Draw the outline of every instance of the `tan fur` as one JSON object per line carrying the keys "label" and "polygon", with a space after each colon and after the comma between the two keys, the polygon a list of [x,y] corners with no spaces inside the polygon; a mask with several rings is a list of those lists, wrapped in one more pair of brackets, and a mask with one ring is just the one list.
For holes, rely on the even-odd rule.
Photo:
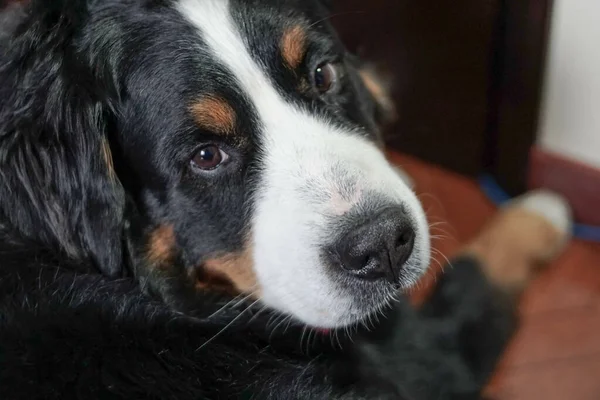
{"label": "tan fur", "polygon": [[233,133],[235,129],[237,117],[233,108],[223,99],[216,97],[205,97],[190,106],[190,110],[195,122],[201,127],[221,135],[228,135]]}
{"label": "tan fur", "polygon": [[101,148],[102,152],[102,156],[108,170],[109,177],[112,179],[116,179],[116,174],[114,168],[112,153],[110,149],[110,145],[106,139],[103,139],[102,142]]}
{"label": "tan fur", "polygon": [[563,235],[559,232],[545,219],[524,209],[516,208],[510,208],[499,213],[467,247],[466,252],[475,255],[482,263],[485,273],[490,281],[509,292],[519,292],[524,289],[534,276],[537,268],[553,256],[563,239]]}
{"label": "tan fur", "polygon": [[386,123],[392,121],[397,118],[395,105],[388,92],[389,88],[385,85],[372,68],[364,68],[359,71],[359,74],[365,86],[379,105],[383,111]]}
{"label": "tan fur", "polygon": [[170,225],[161,225],[152,232],[148,244],[148,250],[147,257],[151,264],[160,268],[167,268],[173,261],[175,250],[175,235],[173,227]]}
{"label": "tan fur", "polygon": [[283,59],[288,67],[293,70],[299,67],[305,55],[307,48],[307,42],[306,33],[303,27],[299,25],[295,25],[295,26],[288,28],[284,33],[281,40],[280,48]]}
{"label": "tan fur", "polygon": [[202,271],[201,278],[196,286],[199,289],[210,289],[216,281],[220,287],[224,281],[229,282],[238,293],[251,293],[258,294],[257,279],[253,267],[252,250],[249,248],[240,253],[233,253],[229,254],[205,261],[201,267]]}

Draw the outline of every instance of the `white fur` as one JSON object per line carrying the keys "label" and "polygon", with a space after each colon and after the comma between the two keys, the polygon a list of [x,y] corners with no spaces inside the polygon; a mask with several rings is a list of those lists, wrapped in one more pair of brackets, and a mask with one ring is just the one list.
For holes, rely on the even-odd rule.
{"label": "white fur", "polygon": [[567,200],[560,195],[551,191],[543,189],[539,189],[528,192],[521,196],[508,202],[504,207],[517,207],[522,208],[543,218],[551,224],[557,231],[561,235],[561,239],[552,255],[558,254],[566,245],[571,236],[571,232],[573,228],[573,217],[571,208]]}
{"label": "white fur", "polygon": [[417,225],[416,251],[407,264],[407,268],[412,268],[414,282],[427,267],[429,260],[428,226],[419,202],[376,147],[353,132],[343,131],[325,119],[314,116],[285,100],[275,87],[258,60],[253,59],[230,14],[228,0],[178,0],[178,10],[198,28],[201,36],[216,58],[236,77],[238,84],[255,106],[260,120],[264,156],[261,161],[264,169],[260,192],[257,196],[252,228],[255,268],[262,294],[262,301],[269,306],[289,314],[310,325],[322,327],[335,327],[353,322],[365,316],[355,315],[353,294],[342,291],[329,278],[319,258],[319,246],[325,241],[331,219],[348,211],[352,206],[369,201],[368,194],[375,192],[398,204],[404,204],[410,215]]}
{"label": "white fur", "polygon": [[544,218],[554,226],[557,231],[564,235],[569,235],[572,228],[573,220],[571,210],[567,200],[558,194],[550,191],[541,189],[528,192],[525,194],[511,201],[507,205],[511,207],[521,207]]}

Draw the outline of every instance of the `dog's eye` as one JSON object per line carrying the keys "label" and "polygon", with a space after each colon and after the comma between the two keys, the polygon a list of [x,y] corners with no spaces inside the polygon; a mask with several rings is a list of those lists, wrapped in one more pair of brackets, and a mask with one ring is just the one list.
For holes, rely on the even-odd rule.
{"label": "dog's eye", "polygon": [[202,147],[197,151],[192,160],[192,164],[196,167],[203,170],[212,170],[216,168],[228,159],[228,155],[224,152],[216,145],[207,145]]}
{"label": "dog's eye", "polygon": [[327,63],[319,66],[314,72],[314,84],[317,90],[321,93],[325,93],[331,90],[337,82],[337,71],[335,66],[331,63]]}

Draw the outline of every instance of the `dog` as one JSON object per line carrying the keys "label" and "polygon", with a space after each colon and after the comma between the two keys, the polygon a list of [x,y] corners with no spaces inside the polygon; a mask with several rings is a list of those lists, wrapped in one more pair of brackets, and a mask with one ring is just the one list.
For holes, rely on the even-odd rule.
{"label": "dog", "polygon": [[4,12],[0,47],[0,388],[3,398],[144,398],[153,399],[304,398],[477,399],[513,327],[512,310],[476,268],[452,272],[441,278],[440,290],[418,311],[398,294],[416,283],[429,266],[430,248],[427,220],[418,200],[385,157],[380,127],[390,112],[389,101],[368,65],[346,51],[329,22],[331,4],[324,0],[33,0]]}

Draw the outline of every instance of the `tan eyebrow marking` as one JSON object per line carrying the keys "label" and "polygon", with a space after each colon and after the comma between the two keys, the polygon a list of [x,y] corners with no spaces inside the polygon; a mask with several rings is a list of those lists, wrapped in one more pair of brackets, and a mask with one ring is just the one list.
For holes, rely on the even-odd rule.
{"label": "tan eyebrow marking", "polygon": [[306,33],[302,26],[299,25],[295,25],[285,31],[282,37],[280,45],[281,52],[283,59],[289,68],[294,70],[299,67],[304,57],[307,47]]}
{"label": "tan eyebrow marking", "polygon": [[200,126],[221,135],[227,135],[232,134],[235,130],[237,116],[230,104],[220,97],[208,96],[199,100],[189,107],[195,122]]}

